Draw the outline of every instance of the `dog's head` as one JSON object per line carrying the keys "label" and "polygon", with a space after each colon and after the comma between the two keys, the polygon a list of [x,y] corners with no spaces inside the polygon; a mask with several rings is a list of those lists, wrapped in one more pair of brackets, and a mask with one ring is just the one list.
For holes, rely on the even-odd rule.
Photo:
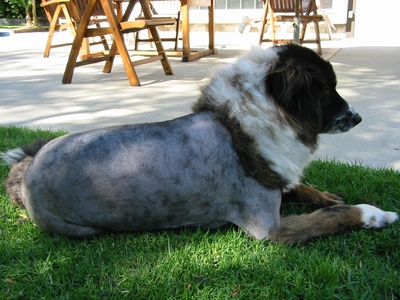
{"label": "dog's head", "polygon": [[309,131],[317,134],[322,133],[335,133],[346,132],[362,121],[361,116],[336,92],[336,77],[331,64],[321,58],[313,51],[307,48],[293,44],[288,44],[281,46],[275,46],[279,58],[277,62],[272,66],[267,75],[265,81],[266,91],[284,110],[298,124],[309,127]]}

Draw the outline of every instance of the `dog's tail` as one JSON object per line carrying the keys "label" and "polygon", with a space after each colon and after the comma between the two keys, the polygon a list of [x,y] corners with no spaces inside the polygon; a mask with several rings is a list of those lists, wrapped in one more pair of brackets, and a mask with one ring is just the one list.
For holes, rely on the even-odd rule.
{"label": "dog's tail", "polygon": [[12,149],[5,152],[0,152],[0,157],[6,164],[11,166],[11,168],[8,177],[4,182],[5,188],[6,186],[6,191],[10,198],[11,203],[15,205],[19,205],[24,206],[22,199],[21,185],[26,170],[28,166],[35,156],[44,145],[48,143],[51,139],[45,140],[39,140],[21,148]]}

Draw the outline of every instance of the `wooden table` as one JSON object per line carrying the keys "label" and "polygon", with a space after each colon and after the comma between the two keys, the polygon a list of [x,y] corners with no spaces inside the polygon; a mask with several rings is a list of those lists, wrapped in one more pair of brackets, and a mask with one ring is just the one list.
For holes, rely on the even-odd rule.
{"label": "wooden table", "polygon": [[[64,83],[71,83],[73,74],[75,67],[83,66],[89,64],[105,61],[105,65],[103,69],[103,73],[110,73],[112,68],[115,56],[117,53],[121,56],[126,73],[129,81],[132,86],[139,86],[140,82],[134,68],[135,66],[160,60],[166,76],[174,74],[161,42],[156,26],[163,25],[170,25],[168,20],[159,21],[153,19],[150,10],[147,0],[130,0],[123,16],[117,17],[115,10],[115,2],[120,0],[89,0],[77,30],[76,36],[73,43],[62,81]],[[138,31],[145,29],[149,29],[156,45],[157,55],[148,58],[132,61],[124,42],[123,32]],[[81,61],[77,61],[80,49],[84,39],[88,37],[98,36],[112,33],[113,37],[113,43],[109,53],[105,53],[101,56],[85,59]],[[88,28],[89,22],[95,8],[100,2],[110,27],[102,28]],[[146,20],[128,21],[128,20],[136,3],[140,3]]]}
{"label": "wooden table", "polygon": [[297,44],[300,44],[300,3],[301,5],[300,0],[296,0],[295,5],[295,15],[293,24],[294,28],[293,33],[293,42]]}
{"label": "wooden table", "polygon": [[[218,52],[214,44],[215,27],[214,10],[215,5],[214,0],[181,0],[182,31],[182,40],[183,44],[182,51],[182,62],[189,62],[191,61],[207,55],[215,54]],[[209,18],[208,23],[209,44],[207,49],[200,51],[195,52],[191,51],[190,42],[190,31],[189,8],[191,6],[208,6],[208,13]]]}
{"label": "wooden table", "polygon": [[[181,57],[183,62],[189,62],[194,60],[208,55],[216,54],[219,52],[215,47],[214,39],[215,33],[215,21],[214,16],[215,0],[180,0],[181,4],[181,20],[182,42],[182,50],[172,51],[167,49],[167,55],[175,57]],[[190,6],[199,6],[208,7],[208,48],[201,50],[196,51],[191,48],[190,43],[190,17],[189,10]],[[137,54],[150,55],[155,51],[149,50],[136,50]],[[149,0],[152,1],[163,1],[161,0]]]}

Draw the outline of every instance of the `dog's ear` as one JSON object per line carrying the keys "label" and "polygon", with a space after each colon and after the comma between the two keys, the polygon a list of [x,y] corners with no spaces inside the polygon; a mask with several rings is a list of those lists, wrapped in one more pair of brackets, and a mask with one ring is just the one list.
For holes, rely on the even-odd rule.
{"label": "dog's ear", "polygon": [[290,114],[301,120],[315,120],[319,118],[320,112],[320,99],[325,91],[326,87],[324,76],[319,68],[314,65],[304,63],[298,60],[288,59],[273,66],[266,77],[265,81],[266,93],[269,95]]}

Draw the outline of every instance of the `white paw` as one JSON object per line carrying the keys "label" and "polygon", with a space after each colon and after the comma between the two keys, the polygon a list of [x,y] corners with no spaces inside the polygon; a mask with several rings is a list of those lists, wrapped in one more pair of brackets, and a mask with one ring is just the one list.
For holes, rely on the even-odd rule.
{"label": "white paw", "polygon": [[361,227],[368,228],[380,228],[385,227],[390,224],[398,220],[398,214],[394,212],[389,212],[383,211],[373,206],[366,204],[360,204],[355,206],[361,210],[361,218],[364,225]]}

